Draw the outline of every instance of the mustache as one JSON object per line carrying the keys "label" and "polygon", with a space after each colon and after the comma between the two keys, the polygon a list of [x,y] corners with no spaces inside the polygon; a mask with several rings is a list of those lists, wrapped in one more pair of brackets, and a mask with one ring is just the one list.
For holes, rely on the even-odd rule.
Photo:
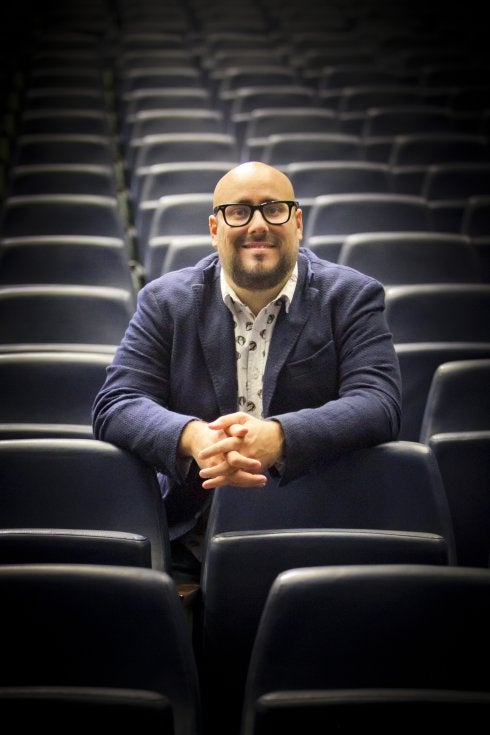
{"label": "mustache", "polygon": [[266,243],[273,246],[277,246],[279,244],[279,240],[275,237],[270,234],[266,234],[261,235],[257,235],[252,237],[248,235],[244,235],[238,238],[235,242],[236,247],[241,247],[248,244],[253,243],[259,242]]}

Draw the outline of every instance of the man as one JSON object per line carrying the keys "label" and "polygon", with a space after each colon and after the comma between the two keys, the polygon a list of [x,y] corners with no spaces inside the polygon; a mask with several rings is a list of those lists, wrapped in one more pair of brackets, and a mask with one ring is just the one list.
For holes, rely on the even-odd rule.
{"label": "man", "polygon": [[146,285],[139,294],[138,306],[94,404],[93,418],[94,436],[133,451],[158,469],[172,540],[183,536],[193,528],[210,501],[213,489],[225,485],[255,488],[265,486],[270,472],[285,483],[308,472],[310,466],[328,461],[344,452],[396,439],[400,423],[400,377],[398,363],[384,313],[384,290],[380,283],[349,268],[323,261],[301,245],[303,217],[289,179],[281,171],[260,162],[247,162],[232,169],[217,182],[209,228],[215,251],[194,266],[166,274]]}

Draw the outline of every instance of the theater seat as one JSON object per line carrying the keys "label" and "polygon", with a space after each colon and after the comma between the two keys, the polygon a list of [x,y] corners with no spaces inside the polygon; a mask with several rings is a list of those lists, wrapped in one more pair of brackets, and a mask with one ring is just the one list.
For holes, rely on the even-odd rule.
{"label": "theater seat", "polygon": [[[267,711],[268,697],[284,707],[281,732],[293,733],[302,712],[301,726],[315,725],[317,732],[339,731],[354,732],[348,726],[370,723],[379,733],[412,732],[432,714],[442,727],[461,726],[489,709],[489,688],[486,663],[489,654],[488,619],[490,612],[490,570],[410,564],[394,565],[345,565],[292,570],[281,573],[273,583],[257,632],[247,680],[241,732],[247,735],[278,731],[265,728],[266,720],[260,720],[262,702]],[[337,707],[319,705],[329,696],[337,702]],[[296,695],[303,696],[303,707],[298,707]],[[288,701],[291,705],[291,720],[287,716]]]}
{"label": "theater seat", "polygon": [[362,529],[312,529],[241,531],[216,534],[209,539],[204,560],[200,601],[196,607],[195,645],[199,664],[205,716],[209,731],[213,731],[221,723],[228,732],[235,732],[238,726],[246,676],[255,635],[270,587],[279,573],[291,568],[328,565],[370,563],[448,564],[448,544],[441,535],[421,532]]}
{"label": "theater seat", "polygon": [[[171,570],[168,528],[159,486],[154,469],[129,452],[104,442],[93,439],[67,438],[0,439],[0,484],[2,488],[2,515],[1,526],[2,530],[29,529],[55,529],[56,534],[61,530],[115,532],[137,534],[149,540],[151,547],[151,567],[165,571]],[[60,537],[59,543],[68,545],[69,541]],[[86,547],[89,541],[82,539],[81,543]],[[22,540],[17,538],[20,549]],[[50,541],[54,546],[54,536]]]}
{"label": "theater seat", "polygon": [[[2,666],[0,685],[9,704],[8,708],[22,718],[20,706],[15,707],[15,689],[20,695],[26,686],[37,703],[35,711],[43,710],[41,722],[52,724],[46,710],[53,716],[57,732],[67,731],[60,728],[60,712],[82,715],[80,722],[93,726],[109,719],[102,700],[113,702],[114,716],[123,730],[137,721],[138,698],[143,722],[174,722],[169,735],[196,735],[199,731],[199,697],[196,672],[187,620],[174,583],[165,572],[131,567],[67,564],[26,564],[0,566],[0,593],[4,601],[2,618],[9,633],[2,646]],[[61,700],[58,713],[51,700],[54,696]],[[126,704],[128,720],[123,720],[121,708]],[[166,697],[171,709],[171,719],[166,711]],[[39,687],[37,699],[31,687]]]}

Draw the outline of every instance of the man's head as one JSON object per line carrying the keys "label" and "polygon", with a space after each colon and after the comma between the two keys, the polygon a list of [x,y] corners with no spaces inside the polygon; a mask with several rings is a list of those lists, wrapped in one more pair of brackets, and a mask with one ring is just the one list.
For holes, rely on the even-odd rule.
{"label": "man's head", "polygon": [[[229,280],[239,295],[245,292],[265,292],[272,297],[279,292],[294,268],[302,235],[302,214],[296,203],[293,187],[288,177],[277,169],[261,162],[246,162],[227,172],[217,183],[214,193],[213,204],[216,212],[208,218],[213,245],[217,249],[222,266]],[[256,207],[267,202],[278,202],[264,208],[250,210],[246,207],[215,209],[228,204],[251,205]]]}

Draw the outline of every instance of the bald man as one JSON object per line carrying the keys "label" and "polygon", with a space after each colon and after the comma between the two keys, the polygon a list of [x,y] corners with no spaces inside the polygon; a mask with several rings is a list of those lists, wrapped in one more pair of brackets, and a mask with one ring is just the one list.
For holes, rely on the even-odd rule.
{"label": "bald man", "polygon": [[384,314],[384,289],[379,282],[350,268],[319,259],[312,251],[301,247],[302,213],[290,180],[279,170],[259,162],[247,162],[232,169],[217,182],[209,224],[213,252],[194,266],[168,273],[146,284],[139,293],[138,305],[93,407],[94,436],[131,450],[158,470],[172,540],[190,533],[211,500],[212,489],[226,485],[250,488],[263,488],[272,474],[284,484],[344,452],[396,439],[400,428],[401,397],[399,365]]}

